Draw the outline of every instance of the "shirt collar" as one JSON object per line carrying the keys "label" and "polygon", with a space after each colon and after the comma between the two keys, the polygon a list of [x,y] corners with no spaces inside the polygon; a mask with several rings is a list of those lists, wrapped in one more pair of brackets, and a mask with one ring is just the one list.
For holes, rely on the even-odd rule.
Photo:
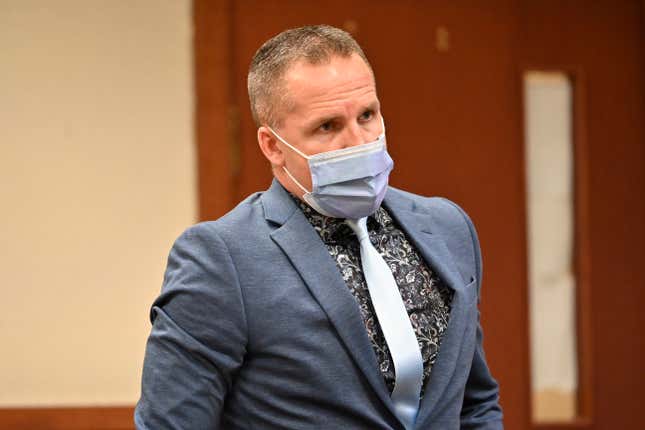
{"label": "shirt collar", "polygon": [[[354,237],[354,233],[349,226],[345,224],[344,219],[325,216],[319,213],[309,206],[307,203],[290,193],[290,195],[301,210],[310,223],[319,234],[325,243],[342,243],[349,239]],[[381,233],[389,229],[392,224],[392,219],[381,205],[375,213],[369,216],[367,222],[368,232]]]}

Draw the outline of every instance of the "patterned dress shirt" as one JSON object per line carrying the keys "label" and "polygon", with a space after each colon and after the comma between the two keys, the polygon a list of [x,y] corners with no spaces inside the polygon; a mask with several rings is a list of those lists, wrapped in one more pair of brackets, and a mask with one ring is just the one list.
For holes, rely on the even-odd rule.
{"label": "patterned dress shirt", "polygon": [[[386,261],[393,273],[419,343],[424,365],[423,382],[424,387],[427,381],[437,357],[441,341],[448,325],[453,291],[445,285],[426,264],[417,251],[384,208],[380,207],[367,221],[370,240]],[[338,267],[347,286],[357,301],[368,336],[376,355],[379,366],[387,386],[391,393],[394,387],[395,375],[392,360],[370,299],[368,288],[362,272],[359,243],[353,232],[342,219],[326,217],[318,213],[299,199],[292,196],[321,238]]]}

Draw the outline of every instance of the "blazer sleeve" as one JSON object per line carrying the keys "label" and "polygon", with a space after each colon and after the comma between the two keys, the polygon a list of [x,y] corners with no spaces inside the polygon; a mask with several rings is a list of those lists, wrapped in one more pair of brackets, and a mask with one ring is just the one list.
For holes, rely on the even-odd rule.
{"label": "blazer sleeve", "polygon": [[[477,314],[476,343],[474,354],[468,378],[466,384],[461,414],[461,422],[460,429],[465,430],[503,430],[503,416],[499,401],[499,389],[498,384],[491,374],[486,361],[483,345],[483,332],[480,320],[480,313],[478,309]],[[480,245],[474,225],[466,213],[457,205],[450,202],[460,213],[468,229],[468,238],[466,242],[471,243],[474,266],[472,272],[477,279],[478,293],[478,303],[481,297],[481,285],[483,273]]]}
{"label": "blazer sleeve", "polygon": [[175,243],[170,253],[161,294],[153,304],[151,312],[152,329],[147,342],[143,370],[141,396],[135,410],[135,425],[138,430],[167,429],[219,429],[224,398],[231,386],[233,374],[242,364],[247,342],[246,323],[242,296],[235,267],[225,243],[217,234],[210,222],[189,228]]}
{"label": "blazer sleeve", "polygon": [[[483,343],[484,335],[480,321],[480,313],[478,308],[477,313],[476,346],[464,393],[464,398],[461,410],[461,430],[504,430],[502,410],[499,403],[499,387],[496,380],[492,376],[486,360]],[[481,297],[481,285],[483,273],[481,252],[475,226],[464,210],[454,203],[442,198],[444,202],[448,203],[458,211],[466,228],[456,229],[452,232],[460,231],[457,239],[462,245],[460,249],[470,249],[470,263],[466,275],[473,275],[477,280],[477,300],[479,304]]]}
{"label": "blazer sleeve", "polygon": [[479,311],[478,318],[476,338],[477,342],[469,375],[467,380],[461,414],[461,424],[460,428],[463,430],[503,430],[502,412],[499,403],[499,393],[498,384],[492,376],[487,365],[482,344],[483,336],[481,325],[479,323]]}

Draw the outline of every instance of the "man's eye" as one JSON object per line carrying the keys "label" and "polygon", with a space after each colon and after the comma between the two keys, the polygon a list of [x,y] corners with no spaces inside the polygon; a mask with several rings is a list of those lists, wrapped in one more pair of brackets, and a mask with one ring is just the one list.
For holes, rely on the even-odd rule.
{"label": "man's eye", "polygon": [[333,127],[333,124],[330,122],[325,122],[319,126],[319,130],[327,132],[327,131],[331,131]]}
{"label": "man's eye", "polygon": [[366,111],[362,114],[361,115],[359,119],[362,121],[366,121],[371,120],[374,114],[373,111],[369,110],[370,111]]}

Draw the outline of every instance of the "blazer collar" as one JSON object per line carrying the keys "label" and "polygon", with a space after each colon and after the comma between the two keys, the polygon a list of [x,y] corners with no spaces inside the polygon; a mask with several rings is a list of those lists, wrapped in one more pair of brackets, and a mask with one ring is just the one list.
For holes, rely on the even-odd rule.
{"label": "blazer collar", "polygon": [[421,402],[416,424],[416,428],[424,428],[425,421],[429,419],[453,378],[461,349],[464,332],[467,326],[469,306],[474,303],[471,289],[465,289],[471,280],[465,280],[460,273],[453,257],[446,244],[445,240],[435,227],[432,212],[419,204],[419,197],[413,197],[401,191],[390,188],[384,202],[387,209],[404,231],[430,267],[448,287],[454,290],[448,327],[443,337],[437,359],[433,367],[429,378],[425,386],[425,393]]}
{"label": "blazer collar", "polygon": [[458,269],[453,257],[448,248],[444,237],[439,233],[435,232],[435,224],[432,212],[427,208],[419,204],[420,197],[414,196],[391,187],[390,186],[383,203],[392,217],[396,220],[398,225],[407,235],[432,269],[437,273],[447,286],[454,290],[461,290],[465,285],[465,281]]}
{"label": "blazer collar", "polygon": [[265,218],[271,222],[280,225],[284,224],[291,215],[298,209],[297,206],[284,187],[274,178],[269,189],[262,193],[261,199],[264,210]]}

